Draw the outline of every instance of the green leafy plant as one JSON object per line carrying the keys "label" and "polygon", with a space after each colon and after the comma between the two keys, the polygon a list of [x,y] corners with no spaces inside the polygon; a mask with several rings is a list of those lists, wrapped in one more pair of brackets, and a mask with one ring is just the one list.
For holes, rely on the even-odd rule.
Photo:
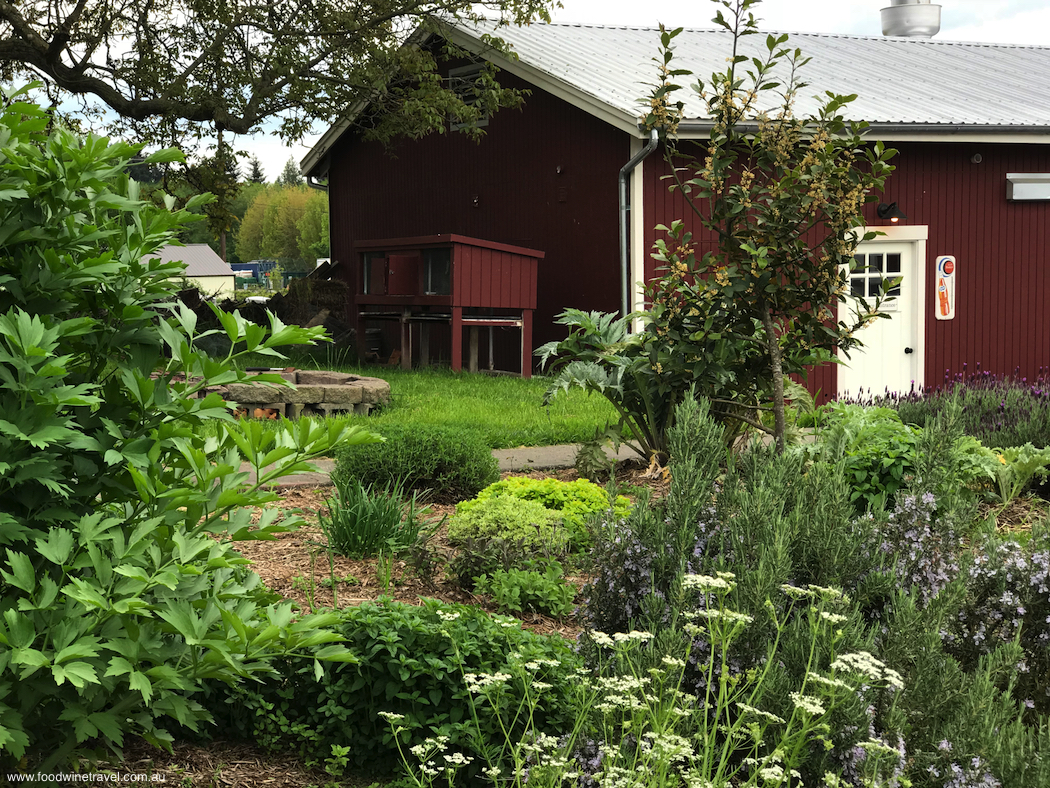
{"label": "green leafy plant", "polygon": [[820,420],[823,424],[820,442],[803,447],[808,454],[842,462],[847,479],[852,489],[851,498],[860,509],[885,506],[891,503],[898,490],[904,486],[915,470],[915,451],[919,430],[904,424],[896,412],[887,408],[866,408],[861,406],[834,402],[821,408]]}
{"label": "green leafy plant", "polygon": [[579,444],[573,465],[581,477],[589,480],[594,479],[609,479],[613,478],[616,465],[616,461],[606,453],[606,446],[612,446],[618,449],[620,443],[619,434],[610,435],[610,431],[608,427],[598,429],[592,439]]}
{"label": "green leafy plant", "polygon": [[354,558],[370,557],[384,551],[396,553],[410,548],[418,542],[429,508],[420,505],[418,492],[407,495],[401,482],[395,482],[378,492],[356,479],[336,481],[337,498],[328,502],[329,516],[319,512],[318,520],[330,549],[341,555]]}
{"label": "green leafy plant", "polygon": [[[17,91],[6,93],[0,119],[0,371],[0,542],[5,548],[0,570],[0,768],[48,771],[66,764],[80,750],[119,749],[129,735],[140,735],[157,746],[171,744],[164,718],[194,729],[211,718],[194,697],[204,680],[230,681],[269,672],[274,656],[308,651],[319,659],[354,660],[326,627],[336,619],[330,616],[294,616],[290,603],[277,605],[230,541],[271,537],[303,522],[267,507],[255,523],[250,509],[276,500],[271,484],[284,475],[310,469],[309,459],[327,454],[339,445],[371,443],[376,438],[361,429],[285,423],[275,432],[235,420],[227,404],[206,389],[246,378],[229,365],[236,353],[217,360],[197,351],[196,316],[173,303],[181,264],[162,264],[155,254],[188,219],[187,214],[146,204],[124,171],[139,148],[91,136],[78,140]],[[221,332],[232,345],[279,358],[273,347],[319,339],[321,331],[287,327],[272,318],[269,331],[234,314],[217,313]],[[147,163],[173,160],[179,155],[168,150],[146,158]],[[254,470],[254,481],[240,468],[245,461]]]}
{"label": "green leafy plant", "polygon": [[458,503],[457,510],[450,520],[448,528],[448,537],[453,543],[482,538],[498,538],[513,542],[519,542],[531,550],[545,550],[556,552],[565,550],[569,542],[569,535],[563,527],[559,513],[545,508],[540,502],[524,500],[506,495]]}
{"label": "green leafy plant", "polygon": [[[627,334],[627,317],[566,311],[560,321],[570,326],[569,338],[538,350],[544,364],[551,360],[558,374],[547,397],[575,385],[609,398],[641,451],[661,462],[667,459],[667,434],[676,406],[690,390],[710,399],[715,416],[726,425],[729,443],[744,425],[772,435],[780,452],[785,448],[785,379],[860,345],[857,333],[878,315],[882,299],[896,283],[888,279],[875,303],[848,303],[846,281],[856,245],[877,235],[856,231],[865,224],[862,209],[893,171],[888,161],[896,152],[862,138],[866,124],[846,121],[846,108],[856,97],[823,93],[813,114],[796,115],[795,98],[806,85],[799,74],[809,60],[783,36],[768,35],[757,56],[744,56],[740,41],[759,32],[752,10],[759,0],[725,0],[713,21],[728,33],[727,69],[692,82],[712,129],[703,143],[677,141],[685,104],[673,99],[692,72],[677,66],[673,42],[682,30],[661,28],[657,81],[647,99],[644,125],[660,134],[675,192],[684,198],[688,220],[676,217],[657,228],[667,236],[656,241],[653,255],[662,273],[645,287],[646,310],[630,317],[644,322],[641,332]],[[771,428],[760,417],[767,409],[774,419]]]}
{"label": "green leafy plant", "polygon": [[481,593],[491,595],[501,609],[519,612],[533,611],[561,618],[571,614],[575,608],[573,603],[577,589],[565,581],[562,567],[557,561],[547,565],[542,572],[532,569],[498,569],[490,576],[482,574],[475,579],[475,588]]}
{"label": "green leafy plant", "polygon": [[[538,503],[548,510],[558,514],[573,546],[582,547],[589,545],[592,541],[586,527],[589,520],[611,509],[612,517],[623,518],[630,510],[630,502],[626,497],[619,495],[611,497],[604,488],[586,479],[567,482],[552,478],[536,479],[520,476],[511,476],[490,485],[480,492],[475,499],[457,504],[457,516],[466,515],[485,506],[484,502],[499,497],[511,497],[519,500]],[[511,538],[518,538],[513,535],[495,534]]]}
{"label": "green leafy plant", "polygon": [[491,575],[497,571],[524,567],[534,558],[535,550],[522,541],[513,541],[497,537],[491,538],[472,538],[460,541],[457,545],[456,553],[449,565],[450,576],[458,586],[468,591],[475,590],[475,579],[483,575]]}
{"label": "green leafy plant", "polygon": [[1036,449],[1030,442],[1022,446],[995,450],[995,461],[987,462],[994,470],[994,479],[999,502],[1004,506],[1009,504],[1029,486],[1035,476],[1042,476],[1041,484],[1047,474],[1047,468],[1050,463],[1050,448]]}
{"label": "green leafy plant", "polygon": [[[542,636],[522,629],[519,620],[490,615],[477,608],[425,600],[421,606],[382,600],[341,611],[338,630],[361,662],[350,669],[335,667],[316,682],[312,658],[307,655],[277,662],[278,675],[241,685],[211,684],[205,703],[214,713],[224,733],[252,739],[268,749],[297,752],[314,761],[334,744],[349,747],[348,765],[368,773],[391,773],[397,766],[397,748],[420,745],[428,737],[442,735],[463,748],[481,746],[474,737],[478,730],[490,740],[502,735],[503,725],[513,736],[526,731],[527,719],[510,720],[495,710],[484,710],[472,721],[469,703],[470,689],[462,682],[462,673],[507,673],[512,662],[528,662],[539,668],[532,676],[551,685],[535,705],[532,722],[551,731],[567,726],[574,715],[571,704],[573,678],[580,662],[568,643],[558,636]],[[529,685],[516,679],[506,687],[505,709],[530,691]],[[379,715],[381,711],[402,716],[404,731],[395,735]]]}
{"label": "green leafy plant", "polygon": [[460,499],[474,495],[498,477],[498,465],[489,448],[482,443],[476,435],[464,434],[455,430],[432,426],[390,427],[380,430],[386,441],[380,445],[365,447],[359,451],[341,451],[336,453],[336,465],[331,478],[338,484],[355,479],[366,485],[382,487],[399,483],[407,490],[429,490],[438,499]]}

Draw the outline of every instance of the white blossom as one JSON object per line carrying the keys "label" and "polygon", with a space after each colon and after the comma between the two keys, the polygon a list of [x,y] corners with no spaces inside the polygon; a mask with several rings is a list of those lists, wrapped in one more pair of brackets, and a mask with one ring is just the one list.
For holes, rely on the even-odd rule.
{"label": "white blossom", "polygon": [[467,685],[469,691],[474,694],[478,694],[483,692],[490,687],[497,687],[505,683],[511,679],[510,675],[502,672],[498,672],[494,674],[481,674],[469,673],[464,675],[464,680]]}
{"label": "white blossom", "polygon": [[735,705],[742,711],[748,714],[762,718],[775,723],[783,724],[785,720],[776,715],[761,709],[739,702]]}
{"label": "white blossom", "polygon": [[812,672],[807,672],[808,679],[812,681],[828,687],[837,688],[843,688],[850,689],[851,685],[839,679],[831,678]]}
{"label": "white blossom", "polygon": [[731,576],[729,578],[718,576],[714,577],[705,575],[688,574],[683,577],[682,584],[684,588],[693,590],[708,591],[723,590],[727,591],[732,590],[734,584],[730,582],[732,576],[731,573],[724,573]]}
{"label": "white blossom", "polygon": [[458,766],[467,765],[473,761],[473,758],[465,756],[461,753],[457,752],[455,753],[443,755],[444,760],[451,765]]}
{"label": "white blossom", "polygon": [[815,716],[819,716],[825,713],[826,710],[819,699],[811,696],[802,695],[801,693],[791,692],[790,696],[795,706],[804,711]]}

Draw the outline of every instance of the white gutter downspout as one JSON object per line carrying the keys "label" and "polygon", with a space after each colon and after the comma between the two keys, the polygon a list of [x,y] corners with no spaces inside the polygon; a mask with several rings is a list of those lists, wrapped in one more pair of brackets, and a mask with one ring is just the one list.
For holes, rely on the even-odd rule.
{"label": "white gutter downspout", "polygon": [[622,315],[625,319],[630,312],[630,297],[631,291],[629,250],[628,245],[628,216],[631,209],[629,202],[627,186],[628,177],[637,166],[650,154],[656,149],[659,141],[658,131],[653,128],[648,144],[630,159],[621,169],[619,173],[619,189],[620,249],[622,304],[621,302]]}

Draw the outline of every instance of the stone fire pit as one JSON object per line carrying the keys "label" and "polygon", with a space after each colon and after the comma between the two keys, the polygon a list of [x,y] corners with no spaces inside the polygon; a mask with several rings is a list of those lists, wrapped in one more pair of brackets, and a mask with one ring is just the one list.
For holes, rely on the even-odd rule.
{"label": "stone fire pit", "polygon": [[349,412],[365,415],[374,407],[390,402],[390,384],[383,379],[326,371],[295,370],[278,373],[282,378],[297,385],[295,389],[265,384],[229,384],[224,394],[226,399],[237,403],[240,409],[251,415],[258,409],[291,419],[297,419],[302,415],[327,415]]}

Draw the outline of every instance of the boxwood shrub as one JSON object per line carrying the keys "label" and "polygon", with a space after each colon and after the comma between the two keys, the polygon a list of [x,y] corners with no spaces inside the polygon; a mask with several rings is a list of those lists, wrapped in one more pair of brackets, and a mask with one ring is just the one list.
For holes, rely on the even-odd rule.
{"label": "boxwood shrub", "polygon": [[430,490],[438,500],[452,500],[472,497],[499,477],[498,465],[489,448],[475,436],[448,428],[418,425],[410,427],[390,425],[377,430],[386,439],[385,443],[362,447],[360,451],[338,452],[332,477],[336,485],[357,478],[365,485],[380,489],[401,482],[406,490]]}

